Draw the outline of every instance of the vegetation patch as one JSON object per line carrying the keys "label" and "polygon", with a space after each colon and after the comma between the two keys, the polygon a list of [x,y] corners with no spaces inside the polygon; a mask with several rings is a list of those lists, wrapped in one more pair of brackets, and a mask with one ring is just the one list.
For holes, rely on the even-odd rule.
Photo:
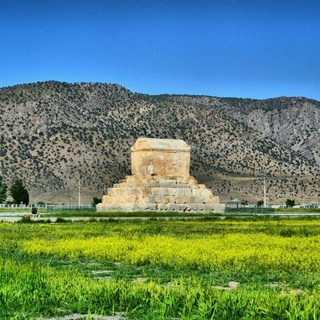
{"label": "vegetation patch", "polygon": [[62,317],[74,314],[89,315],[92,319],[120,314],[129,319],[320,319],[320,249],[320,225],[317,219],[278,220],[274,219],[192,221],[128,221],[59,223],[52,224],[0,223],[0,319],[20,319]]}

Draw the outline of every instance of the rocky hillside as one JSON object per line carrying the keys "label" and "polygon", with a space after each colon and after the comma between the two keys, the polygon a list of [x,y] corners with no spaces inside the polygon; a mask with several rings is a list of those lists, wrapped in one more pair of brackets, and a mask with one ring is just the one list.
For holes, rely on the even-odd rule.
{"label": "rocky hillside", "polygon": [[320,157],[319,125],[320,102],[301,98],[280,98],[265,100],[258,100],[196,96],[161,95],[155,96],[135,94],[120,86],[95,83],[82,83],[72,84],[56,82],[43,82],[0,89],[0,161],[2,174],[6,183],[10,185],[15,178],[22,177],[30,192],[31,200],[60,203],[77,203],[79,180],[80,180],[82,202],[91,202],[93,196],[101,197],[106,188],[130,173],[130,148],[139,136],[163,138],[182,138],[192,147],[192,161],[191,174],[221,196],[223,202],[235,197],[254,202],[261,199],[263,194],[261,177],[267,176],[268,202],[280,202],[291,197],[301,202],[320,201],[319,175]]}
{"label": "rocky hillside", "polygon": [[289,148],[300,153],[309,159],[314,159],[320,166],[320,102],[313,100],[306,99],[301,97],[293,98],[280,97],[276,99],[258,100],[226,99],[221,99],[224,103],[223,110],[235,119],[240,121],[250,127],[262,133],[264,137],[269,137],[281,145]]}

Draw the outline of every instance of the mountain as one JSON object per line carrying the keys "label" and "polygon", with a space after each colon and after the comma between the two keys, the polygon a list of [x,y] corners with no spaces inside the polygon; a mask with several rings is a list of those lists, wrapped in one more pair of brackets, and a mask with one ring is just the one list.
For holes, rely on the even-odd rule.
{"label": "mountain", "polygon": [[320,102],[299,97],[291,98],[282,97],[273,99],[261,100],[180,95],[159,95],[155,96],[133,93],[121,86],[114,84],[88,83],[77,83],[73,84],[51,81],[0,88],[0,168],[5,182],[10,185],[18,176],[23,179],[33,202],[40,201],[65,204],[78,202],[78,190],[80,185],[82,202],[90,203],[93,196],[101,197],[105,189],[130,174],[130,148],[138,137],[144,136],[152,138],[177,138],[185,140],[191,147],[191,173],[199,182],[204,183],[225,202],[233,198],[240,198],[253,203],[263,198],[262,177],[266,177],[268,202],[283,202],[288,198],[303,202],[319,201],[320,147]]}
{"label": "mountain", "polygon": [[239,99],[222,99],[226,102],[223,108],[229,115],[257,131],[263,133],[264,137],[269,137],[283,146],[288,147],[295,151],[297,151],[309,159],[315,159],[319,166],[320,162],[320,104],[318,101],[307,99],[301,97],[293,98],[280,97],[276,99],[258,100],[248,100],[244,103],[239,102]]}

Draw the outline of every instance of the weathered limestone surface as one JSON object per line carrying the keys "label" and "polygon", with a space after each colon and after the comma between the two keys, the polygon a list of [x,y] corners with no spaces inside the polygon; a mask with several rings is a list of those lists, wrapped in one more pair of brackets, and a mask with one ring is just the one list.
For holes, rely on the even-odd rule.
{"label": "weathered limestone surface", "polygon": [[190,148],[183,140],[161,139],[153,139],[139,138],[131,149],[131,167],[133,176],[146,177],[155,176],[164,177],[161,179],[173,179],[180,178],[186,182],[189,176],[190,160]]}
{"label": "weathered limestone surface", "polygon": [[219,197],[214,197],[212,191],[208,189],[203,185],[198,183],[193,177],[189,175],[190,161],[190,148],[183,140],[139,138],[131,149],[131,165],[132,175],[127,177],[111,188],[108,189],[108,194],[103,197],[102,203],[97,205],[97,212],[108,212],[157,211],[200,212],[206,213],[211,212],[224,212],[224,205],[219,204]]}

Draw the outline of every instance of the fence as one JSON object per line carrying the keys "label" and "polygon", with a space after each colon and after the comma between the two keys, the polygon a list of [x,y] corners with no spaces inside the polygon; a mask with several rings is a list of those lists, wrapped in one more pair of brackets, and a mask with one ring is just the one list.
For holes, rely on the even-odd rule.
{"label": "fence", "polygon": [[249,207],[234,208],[226,207],[225,212],[226,213],[230,213],[235,214],[239,213],[240,214],[261,214],[265,213],[267,214],[274,213],[275,211],[275,209],[271,208],[260,207],[248,208]]}
{"label": "fence", "polygon": [[96,206],[91,204],[89,205],[47,205],[46,208],[47,208],[47,212],[54,211],[96,211]]}

